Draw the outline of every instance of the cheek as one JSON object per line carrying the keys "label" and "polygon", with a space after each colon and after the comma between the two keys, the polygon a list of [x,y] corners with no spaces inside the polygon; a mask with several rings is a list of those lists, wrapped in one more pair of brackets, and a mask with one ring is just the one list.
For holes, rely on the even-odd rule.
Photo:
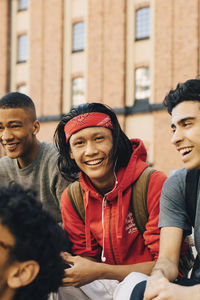
{"label": "cheek", "polygon": [[74,157],[73,152],[70,151],[69,155],[70,153],[70,158],[73,159],[74,159]]}
{"label": "cheek", "polygon": [[81,160],[80,159],[81,154],[80,151],[78,151],[73,149],[72,148],[69,152],[70,157],[73,161],[74,159],[77,164],[77,161]]}
{"label": "cheek", "polygon": [[75,159],[74,156],[73,150],[72,150],[70,146],[69,150],[69,154],[71,159]]}

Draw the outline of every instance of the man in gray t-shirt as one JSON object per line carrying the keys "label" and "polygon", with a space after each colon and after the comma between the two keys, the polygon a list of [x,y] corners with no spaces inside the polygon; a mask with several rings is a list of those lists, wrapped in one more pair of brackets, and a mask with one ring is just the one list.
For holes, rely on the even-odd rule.
{"label": "man in gray t-shirt", "polygon": [[195,79],[186,81],[182,84],[178,84],[175,90],[171,90],[165,98],[164,103],[172,117],[171,127],[173,132],[171,141],[179,152],[186,168],[177,171],[165,181],[161,195],[160,202],[160,207],[159,226],[161,229],[159,255],[158,259],[147,282],[144,281],[135,286],[132,292],[130,300],[151,300],[155,299],[164,300],[200,300],[200,263],[198,257],[200,257],[200,182],[198,185],[198,191],[196,213],[194,225],[194,230],[195,246],[198,254],[192,274],[192,278],[180,278],[178,268],[181,245],[185,234],[190,234],[192,230],[189,220],[188,212],[185,203],[185,190],[187,170],[200,169],[200,79]]}
{"label": "man in gray t-shirt", "polygon": [[0,100],[0,142],[6,154],[7,155],[0,159],[0,185],[8,185],[12,180],[25,187],[31,187],[37,191],[38,197],[42,203],[44,208],[50,212],[57,222],[61,222],[60,201],[61,194],[68,184],[68,183],[61,175],[57,167],[57,150],[51,143],[39,142],[36,136],[40,128],[40,125],[36,117],[36,113],[33,101],[26,95],[16,92],[6,94]]}

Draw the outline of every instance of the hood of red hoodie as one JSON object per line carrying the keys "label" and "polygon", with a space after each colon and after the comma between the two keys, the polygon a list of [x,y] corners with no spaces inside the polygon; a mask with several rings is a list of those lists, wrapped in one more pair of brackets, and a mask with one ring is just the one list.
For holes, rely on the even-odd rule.
{"label": "hood of red hoodie", "polygon": [[[142,172],[148,165],[146,161],[147,156],[147,152],[143,143],[142,140],[138,139],[131,139],[132,146],[133,148],[133,152],[129,161],[128,165],[124,168],[119,169],[116,174],[118,183],[115,189],[109,193],[108,192],[106,197],[108,201],[110,201],[114,200],[119,192],[123,193],[139,176]],[[80,173],[80,176],[79,181],[82,187],[85,191],[85,192],[89,192],[90,196],[92,196],[97,199],[99,199],[98,198],[102,200],[102,197],[94,187],[90,181],[88,177],[88,176],[83,173]]]}

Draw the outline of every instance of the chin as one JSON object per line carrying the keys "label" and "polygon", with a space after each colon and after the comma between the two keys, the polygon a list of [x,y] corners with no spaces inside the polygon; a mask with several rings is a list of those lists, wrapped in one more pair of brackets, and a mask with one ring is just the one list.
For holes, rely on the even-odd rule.
{"label": "chin", "polygon": [[16,159],[20,156],[19,155],[15,153],[9,153],[11,152],[5,154],[7,155],[7,156],[12,159]]}
{"label": "chin", "polygon": [[200,163],[198,164],[185,164],[185,168],[188,170],[196,169],[200,169]]}

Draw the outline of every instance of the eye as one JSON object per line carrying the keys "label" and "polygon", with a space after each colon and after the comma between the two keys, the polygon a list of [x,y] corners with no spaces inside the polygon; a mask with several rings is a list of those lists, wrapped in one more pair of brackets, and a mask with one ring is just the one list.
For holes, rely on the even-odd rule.
{"label": "eye", "polygon": [[83,141],[79,140],[77,141],[76,141],[72,144],[75,146],[79,146],[83,145]]}
{"label": "eye", "polygon": [[14,124],[9,127],[11,128],[17,128],[22,127],[18,124]]}
{"label": "eye", "polygon": [[187,127],[193,124],[191,121],[187,121],[182,124],[184,125],[182,126]]}
{"label": "eye", "polygon": [[104,138],[104,136],[98,136],[94,139],[97,141],[102,141]]}

